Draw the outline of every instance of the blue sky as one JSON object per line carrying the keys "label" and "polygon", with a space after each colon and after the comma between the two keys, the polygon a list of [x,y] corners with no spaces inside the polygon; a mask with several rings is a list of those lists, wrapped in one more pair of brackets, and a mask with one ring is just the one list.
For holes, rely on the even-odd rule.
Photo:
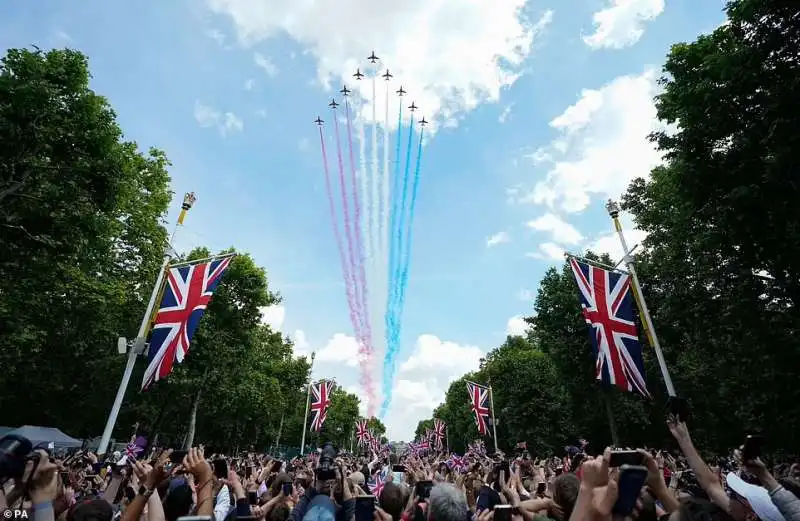
{"label": "blue sky", "polygon": [[[518,317],[530,313],[532,296],[545,269],[560,261],[562,250],[579,251],[589,246],[619,254],[602,202],[619,195],[632,177],[645,174],[661,160],[644,137],[659,127],[652,104],[658,74],[670,45],[716,28],[724,19],[721,1],[667,0],[503,0],[499,2],[351,0],[336,2],[259,0],[83,1],[79,9],[54,0],[0,3],[0,47],[73,47],[89,55],[95,90],[109,98],[129,139],[165,150],[174,165],[171,170],[174,192],[196,191],[198,200],[176,242],[177,248],[234,246],[250,253],[267,269],[273,289],[285,297],[282,306],[268,311],[264,318],[296,340],[298,353],[317,352],[316,375],[336,378],[344,386],[357,392],[358,371],[338,255],[328,216],[317,134],[311,119],[327,114],[328,82],[336,89],[373,48],[434,123],[435,134],[426,141],[393,405],[385,418],[392,439],[409,439],[418,420],[428,417],[452,379],[477,366],[478,357],[521,329]],[[630,243],[642,235],[630,229]]]}

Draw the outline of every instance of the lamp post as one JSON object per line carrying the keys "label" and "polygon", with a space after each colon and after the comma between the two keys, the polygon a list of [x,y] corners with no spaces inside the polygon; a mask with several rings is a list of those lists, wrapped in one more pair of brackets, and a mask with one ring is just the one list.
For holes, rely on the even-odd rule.
{"label": "lamp post", "polygon": [[606,209],[614,224],[615,228],[623,249],[623,260],[632,279],[634,289],[643,319],[645,322],[647,334],[655,352],[669,397],[675,397],[676,393],[663,355],[659,341],[654,328],[649,310],[646,305],[639,281],[619,219],[619,215],[621,210],[619,204],[610,198],[605,205]]}

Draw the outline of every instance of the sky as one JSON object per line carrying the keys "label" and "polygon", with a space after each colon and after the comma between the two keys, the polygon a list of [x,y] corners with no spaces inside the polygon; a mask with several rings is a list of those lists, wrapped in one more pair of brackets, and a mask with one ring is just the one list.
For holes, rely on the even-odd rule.
{"label": "sky", "polygon": [[[540,278],[549,267],[562,263],[564,250],[577,254],[589,248],[620,258],[621,250],[603,205],[608,198],[618,198],[632,179],[646,174],[662,160],[646,135],[664,127],[657,119],[653,99],[665,57],[672,43],[692,40],[724,23],[722,0],[339,0],[180,0],[158,1],[86,0],[78,4],[53,0],[0,3],[0,47],[77,48],[89,56],[93,89],[108,98],[128,139],[164,150],[171,161],[172,188],[177,195],[193,190],[198,198],[174,244],[179,252],[203,245],[217,250],[231,246],[251,254],[267,271],[271,289],[281,294],[282,304],[264,310],[264,320],[293,340],[298,356],[315,352],[314,378],[331,378],[366,401],[360,382],[358,346],[350,318],[342,268],[330,218],[316,117],[332,115],[326,105],[344,81],[354,90],[354,129],[371,120],[371,84],[368,79],[355,85],[351,75],[357,66],[369,72],[367,57],[373,49],[394,75],[391,86],[402,84],[431,125],[426,128],[396,372],[387,382],[393,398],[384,419],[391,440],[410,440],[418,421],[429,417],[453,380],[478,367],[479,359],[510,335],[523,334]],[[629,244],[637,244],[644,235],[623,215]],[[380,383],[385,345],[367,370]],[[324,136],[332,154],[331,120],[328,116]],[[168,219],[174,223],[180,202],[178,196]],[[394,116],[398,106],[393,94],[388,107]],[[377,101],[378,114],[384,113],[385,102]]]}

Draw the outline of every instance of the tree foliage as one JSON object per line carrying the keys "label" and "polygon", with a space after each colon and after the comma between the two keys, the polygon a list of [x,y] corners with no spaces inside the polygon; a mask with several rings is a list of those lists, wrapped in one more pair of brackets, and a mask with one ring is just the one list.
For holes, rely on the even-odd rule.
{"label": "tree foliage", "polygon": [[[795,449],[800,428],[800,395],[792,369],[800,366],[800,316],[800,218],[796,152],[800,122],[797,49],[800,44],[800,22],[793,7],[759,0],[738,0],[727,4],[729,23],[691,43],[673,45],[664,67],[663,92],[656,100],[659,118],[672,127],[652,137],[667,160],[647,178],[634,180],[624,197],[624,208],[632,213],[638,228],[648,233],[636,260],[644,291],[677,391],[690,400],[696,441],[709,450],[722,451],[739,444],[747,431],[764,431],[774,452]],[[493,382],[500,448],[510,449],[516,441],[526,441],[535,451],[551,451],[586,436],[596,448],[612,441],[606,406],[611,409],[621,443],[635,445],[662,445],[668,440],[663,421],[666,393],[652,347],[643,342],[645,369],[652,401],[613,389],[603,390],[594,382],[594,360],[582,318],[574,279],[567,264],[549,270],[542,280],[533,306],[528,339],[513,338],[487,355],[477,372],[466,376],[478,382]],[[452,449],[461,450],[466,439],[477,437],[462,379],[452,382],[444,403],[433,415],[447,419],[450,428]]]}
{"label": "tree foliage", "polygon": [[[0,404],[5,425],[33,424],[57,426],[73,436],[88,437],[100,435],[126,360],[115,350],[118,336],[135,337],[162,260],[167,236],[163,221],[171,198],[167,156],[155,149],[142,154],[135,143],[125,141],[107,100],[89,89],[88,59],[78,51],[11,49],[0,63],[0,282]],[[300,445],[309,361],[294,357],[291,342],[262,323],[260,308],[279,302],[281,298],[269,288],[266,272],[246,253],[235,256],[195,333],[188,356],[171,374],[142,394],[138,390],[146,363],[139,359],[114,434],[119,440],[129,437],[133,423],[165,442],[179,447],[187,432],[193,402],[199,400],[196,441],[222,448],[284,444]],[[327,428],[339,430],[353,423],[358,411],[358,397],[337,392]],[[185,260],[207,258],[212,252],[202,247],[186,255]]]}

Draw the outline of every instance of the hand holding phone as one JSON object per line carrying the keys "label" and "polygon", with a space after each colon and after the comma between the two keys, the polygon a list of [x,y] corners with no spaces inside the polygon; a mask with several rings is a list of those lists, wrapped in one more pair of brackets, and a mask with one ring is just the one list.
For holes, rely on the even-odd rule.
{"label": "hand holding phone", "polygon": [[764,437],[759,435],[748,435],[742,448],[742,458],[744,462],[751,461],[760,458],[764,442]]}
{"label": "hand holding phone", "polygon": [[647,467],[639,465],[621,465],[618,483],[618,496],[612,511],[616,515],[623,517],[629,516],[635,507],[641,493],[642,488],[645,484],[648,475],[648,471]]}
{"label": "hand holding phone", "polygon": [[373,518],[375,510],[375,496],[370,495],[366,496],[356,496],[355,513],[355,521],[373,521]]}
{"label": "hand holding phone", "polygon": [[511,521],[512,513],[512,506],[508,504],[499,504],[494,506],[493,511],[493,521]]}
{"label": "hand holding phone", "polygon": [[636,466],[644,464],[644,458],[642,454],[637,451],[612,451],[609,460],[609,467],[620,467],[624,465],[631,465]]}

